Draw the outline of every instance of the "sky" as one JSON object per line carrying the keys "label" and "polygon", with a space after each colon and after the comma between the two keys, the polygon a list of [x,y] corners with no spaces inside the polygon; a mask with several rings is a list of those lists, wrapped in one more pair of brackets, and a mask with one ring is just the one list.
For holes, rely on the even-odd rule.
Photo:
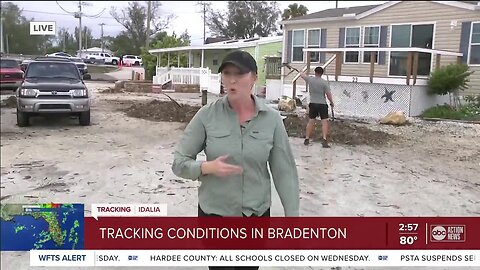
{"label": "sky", "polygon": [[[198,1],[161,1],[162,5],[160,9],[162,14],[173,14],[175,17],[167,30],[170,34],[173,32],[180,34],[187,30],[191,38],[192,45],[200,45],[203,41],[203,21],[201,12],[202,8],[196,4]],[[55,21],[57,29],[61,27],[69,28],[71,33],[79,22],[73,16],[66,13],[66,11],[71,12],[78,11],[78,1],[58,1],[58,5],[55,1],[8,1],[14,3],[24,10],[23,15],[28,18],[32,18],[36,21]],[[104,35],[114,36],[120,33],[124,29],[110,14],[111,7],[115,7],[118,11],[128,6],[128,1],[84,1],[90,6],[84,6],[82,11],[87,15],[96,15],[105,10],[98,18],[90,18],[86,17],[82,18],[82,26],[89,26],[95,39],[101,37],[101,28],[98,24],[105,23],[104,30]],[[277,1],[282,11],[294,2],[306,6],[311,13],[331,8],[335,8],[335,1]],[[380,4],[388,1],[338,1],[338,7],[349,7],[363,5]],[[227,1],[212,1],[212,8],[216,10],[226,10],[227,5]],[[206,37],[208,37],[208,26]]]}

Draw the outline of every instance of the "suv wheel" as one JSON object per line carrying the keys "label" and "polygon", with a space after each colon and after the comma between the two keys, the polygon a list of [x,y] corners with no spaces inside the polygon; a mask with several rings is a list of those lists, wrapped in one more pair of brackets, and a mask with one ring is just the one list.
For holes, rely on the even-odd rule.
{"label": "suv wheel", "polygon": [[139,66],[141,64],[137,61],[135,61],[134,65],[137,66]]}
{"label": "suv wheel", "polygon": [[115,65],[119,64],[118,63],[117,60],[113,59],[115,60],[112,60],[112,64]]}
{"label": "suv wheel", "polygon": [[17,109],[17,114],[16,112],[17,118],[17,125],[20,127],[25,127],[29,125],[29,117],[28,113],[24,112],[22,112]]}
{"label": "suv wheel", "polygon": [[81,126],[89,126],[90,124],[90,109],[89,111],[83,112],[80,113],[79,118],[79,122]]}

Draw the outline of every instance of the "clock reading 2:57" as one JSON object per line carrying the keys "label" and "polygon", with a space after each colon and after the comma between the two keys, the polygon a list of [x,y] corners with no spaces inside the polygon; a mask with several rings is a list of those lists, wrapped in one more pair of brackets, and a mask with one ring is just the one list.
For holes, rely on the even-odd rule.
{"label": "clock reading 2:57", "polygon": [[413,232],[417,231],[418,227],[419,224],[411,223],[413,224],[401,224],[403,223],[399,224],[399,231],[402,232]]}

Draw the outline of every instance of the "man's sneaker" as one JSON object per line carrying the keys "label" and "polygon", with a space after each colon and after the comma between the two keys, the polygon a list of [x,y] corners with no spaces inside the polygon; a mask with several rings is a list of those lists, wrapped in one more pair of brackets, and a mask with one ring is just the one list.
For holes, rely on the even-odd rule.
{"label": "man's sneaker", "polygon": [[307,137],[304,141],[304,145],[309,145],[309,140]]}
{"label": "man's sneaker", "polygon": [[323,148],[330,148],[330,147],[326,139],[322,139],[322,144]]}

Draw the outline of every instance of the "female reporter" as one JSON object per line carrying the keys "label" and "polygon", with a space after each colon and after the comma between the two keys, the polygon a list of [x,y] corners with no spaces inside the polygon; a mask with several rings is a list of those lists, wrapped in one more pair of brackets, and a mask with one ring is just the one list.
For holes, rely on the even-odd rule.
{"label": "female reporter", "polygon": [[[299,186],[296,165],[281,116],[278,112],[267,106],[252,93],[252,89],[257,79],[257,63],[250,54],[242,51],[234,51],[224,58],[219,69],[227,95],[216,101],[201,108],[187,126],[175,152],[172,170],[177,176],[189,179],[199,180],[201,184],[198,193],[199,201],[198,216],[270,216],[271,196],[271,179],[268,168],[270,168],[272,178],[283,205],[285,216],[299,216]],[[206,161],[196,161],[197,154],[202,151],[206,153]]]}

